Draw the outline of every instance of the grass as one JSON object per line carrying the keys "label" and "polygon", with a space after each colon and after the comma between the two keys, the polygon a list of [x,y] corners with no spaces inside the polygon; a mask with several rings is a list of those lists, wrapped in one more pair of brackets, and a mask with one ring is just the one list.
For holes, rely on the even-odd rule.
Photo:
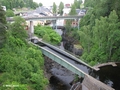
{"label": "grass", "polygon": [[74,45],[74,47],[78,49],[82,49],[82,46],[78,44]]}

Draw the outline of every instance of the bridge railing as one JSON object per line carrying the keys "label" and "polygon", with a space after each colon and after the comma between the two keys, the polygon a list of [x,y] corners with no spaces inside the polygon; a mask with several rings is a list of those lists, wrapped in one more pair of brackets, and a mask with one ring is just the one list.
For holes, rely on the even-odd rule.
{"label": "bridge railing", "polygon": [[[78,19],[83,17],[85,15],[70,15],[68,16],[47,16],[41,17],[31,16],[21,17],[23,18],[27,21],[41,20],[52,20],[65,19]],[[7,17],[6,20],[9,21],[14,21],[13,17]]]}

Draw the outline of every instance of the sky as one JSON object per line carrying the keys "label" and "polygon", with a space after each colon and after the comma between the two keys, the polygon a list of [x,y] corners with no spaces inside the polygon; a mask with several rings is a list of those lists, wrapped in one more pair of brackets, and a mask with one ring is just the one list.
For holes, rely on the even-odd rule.
{"label": "sky", "polygon": [[44,6],[53,6],[53,2],[55,2],[57,6],[58,5],[59,5],[61,1],[65,4],[71,4],[75,1],[73,0],[32,0],[35,2],[40,3],[40,1],[43,5]]}

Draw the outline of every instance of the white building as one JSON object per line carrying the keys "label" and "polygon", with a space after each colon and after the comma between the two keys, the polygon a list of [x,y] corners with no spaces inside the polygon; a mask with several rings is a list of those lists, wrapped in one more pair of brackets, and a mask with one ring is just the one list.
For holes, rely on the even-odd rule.
{"label": "white building", "polygon": [[3,10],[6,11],[6,6],[2,6]]}
{"label": "white building", "polygon": [[63,11],[63,16],[68,15],[71,9],[72,8],[64,8]]}

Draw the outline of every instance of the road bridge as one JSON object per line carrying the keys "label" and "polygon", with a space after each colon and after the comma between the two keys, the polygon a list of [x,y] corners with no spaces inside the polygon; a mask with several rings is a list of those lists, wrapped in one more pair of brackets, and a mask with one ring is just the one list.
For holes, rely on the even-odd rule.
{"label": "road bridge", "polygon": [[[57,30],[57,26],[56,21],[62,19],[66,19],[64,20],[69,19],[73,19],[78,20],[78,24],[80,20],[84,15],[71,15],[69,16],[50,16],[38,17],[34,17],[36,16],[32,17],[26,16],[27,17],[22,17],[24,20],[25,18],[25,20],[30,22],[30,27],[29,34],[30,32],[30,37],[32,37],[34,33],[34,22],[33,24],[34,21],[47,20],[55,20],[55,24],[54,25],[56,28]],[[14,18],[12,17],[8,17],[5,19],[9,22],[13,22],[14,20]],[[78,31],[79,29],[79,23],[78,25]]]}
{"label": "road bridge", "polygon": [[[58,20],[63,19],[79,19],[83,17],[85,15],[71,15],[67,16],[51,16],[37,17],[33,16],[32,18],[31,16],[29,17],[30,16],[22,17],[23,18],[27,21],[33,21],[46,20],[56,20],[60,19]],[[7,17],[7,19],[6,17],[7,21],[11,22],[14,21],[13,17]]]}
{"label": "road bridge", "polygon": [[[64,51],[59,49],[60,48],[57,48],[38,39],[33,39],[31,40],[35,46],[39,47],[44,55],[52,59],[53,60],[66,68],[71,71],[83,78],[85,78],[84,83],[83,83],[85,87],[85,83],[91,87],[88,88],[92,87],[90,88],[94,88],[95,86],[95,89],[83,89],[84,90],[115,90],[109,86],[108,86],[102,82],[93,77],[92,78],[92,73],[94,73],[95,69],[90,66],[79,59]],[[87,81],[92,82],[88,84]]]}

